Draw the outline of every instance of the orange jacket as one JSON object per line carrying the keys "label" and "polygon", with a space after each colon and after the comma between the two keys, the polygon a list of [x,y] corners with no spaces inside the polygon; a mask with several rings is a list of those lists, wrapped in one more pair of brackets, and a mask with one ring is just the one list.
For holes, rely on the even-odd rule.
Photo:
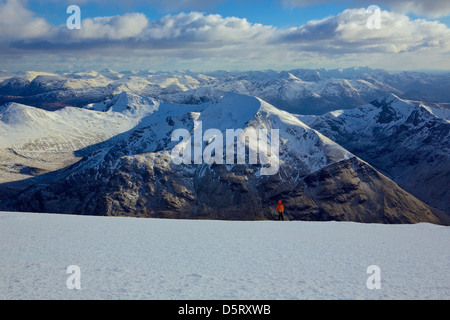
{"label": "orange jacket", "polygon": [[284,212],[284,205],[280,203],[276,206],[276,210],[279,212]]}

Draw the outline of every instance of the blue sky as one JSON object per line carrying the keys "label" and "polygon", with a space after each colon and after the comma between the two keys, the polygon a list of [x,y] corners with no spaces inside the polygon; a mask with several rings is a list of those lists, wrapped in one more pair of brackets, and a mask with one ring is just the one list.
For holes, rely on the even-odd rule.
{"label": "blue sky", "polygon": [[[285,4],[279,1],[269,0],[235,0],[231,1],[224,1],[194,7],[169,8],[159,5],[142,3],[142,1],[134,4],[119,4],[109,5],[105,2],[82,2],[78,4],[76,0],[69,3],[79,5],[85,18],[92,18],[102,16],[111,16],[124,14],[126,12],[142,12],[152,20],[156,20],[167,14],[174,14],[182,11],[187,12],[193,9],[198,11],[225,16],[235,16],[241,18],[245,18],[253,23],[259,23],[281,27],[292,27],[301,25],[310,20],[321,19],[331,15],[335,15],[352,6],[350,1],[345,1],[337,3],[327,3],[308,6],[300,8]],[[37,14],[44,17],[50,22],[57,25],[66,23],[67,16],[65,12],[69,2],[63,1],[53,2],[44,4],[40,1],[29,1],[29,8]]]}
{"label": "blue sky", "polygon": [[[282,28],[299,26],[311,20],[316,20],[338,14],[346,9],[366,7],[363,3],[349,0],[321,2],[313,3],[307,6],[294,6],[286,2],[273,0],[237,0],[225,1],[212,1],[208,4],[194,6],[167,7],[153,3],[147,4],[143,1],[126,1],[111,4],[106,1],[101,2],[97,1],[28,1],[28,8],[37,14],[45,18],[53,24],[65,24],[67,17],[65,10],[69,4],[79,5],[85,18],[120,15],[126,12],[142,12],[152,20],[160,19],[163,15],[195,10],[203,12],[225,16],[235,16],[241,18],[245,18],[251,22],[276,26]],[[450,15],[435,18],[450,27]],[[425,15],[406,12],[410,18],[423,18]],[[379,2],[378,6],[382,9],[388,9],[385,4]],[[378,1],[372,1],[375,5]]]}
{"label": "blue sky", "polygon": [[[232,70],[251,69],[255,70],[318,67],[332,68],[337,67],[364,66],[394,70],[423,69],[450,70],[450,0],[378,0],[376,5],[381,8],[381,29],[375,30],[369,29],[366,24],[371,14],[364,10],[374,1],[362,0],[246,0],[242,1],[232,0],[133,0],[129,1],[109,0],[0,0],[0,69],[13,71],[32,68],[36,69],[81,70],[108,68],[125,70],[134,69],[190,69],[199,71],[225,69]],[[68,16],[65,9],[71,4],[80,5],[82,24],[81,30],[69,30],[65,27]]]}

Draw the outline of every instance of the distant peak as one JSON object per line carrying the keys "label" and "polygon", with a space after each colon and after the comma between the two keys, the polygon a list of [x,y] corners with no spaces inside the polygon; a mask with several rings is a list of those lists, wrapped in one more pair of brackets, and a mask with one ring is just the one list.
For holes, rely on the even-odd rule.
{"label": "distant peak", "polygon": [[123,91],[119,93],[114,96],[114,98],[126,98],[130,95],[134,95],[132,94],[131,94],[126,91]]}
{"label": "distant peak", "polygon": [[234,102],[243,102],[248,101],[246,102],[255,101],[259,100],[256,97],[245,94],[243,94],[232,92],[226,92],[222,97],[218,99],[218,101],[225,102],[233,103]]}
{"label": "distant peak", "polygon": [[388,95],[381,97],[374,101],[377,105],[378,104],[384,105],[382,104],[390,105],[394,102],[395,102],[399,101],[407,103],[405,101],[400,98],[396,95],[392,93],[388,94]]}
{"label": "distant peak", "polygon": [[414,108],[414,105],[408,102],[403,100],[394,94],[391,93],[372,102],[371,103],[372,105],[377,107],[381,109],[381,111],[378,116],[378,123],[389,123],[401,119],[402,117],[409,116]]}
{"label": "distant peak", "polygon": [[104,69],[99,72],[115,73],[115,71],[107,68]]}

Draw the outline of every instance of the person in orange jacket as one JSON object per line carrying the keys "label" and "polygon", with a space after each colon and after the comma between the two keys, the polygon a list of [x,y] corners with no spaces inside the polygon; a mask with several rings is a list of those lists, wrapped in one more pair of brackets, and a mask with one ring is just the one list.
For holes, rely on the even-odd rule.
{"label": "person in orange jacket", "polygon": [[277,207],[276,205],[276,210],[278,213],[278,220],[283,221],[284,219],[284,205],[283,205],[281,200],[279,200],[278,203]]}

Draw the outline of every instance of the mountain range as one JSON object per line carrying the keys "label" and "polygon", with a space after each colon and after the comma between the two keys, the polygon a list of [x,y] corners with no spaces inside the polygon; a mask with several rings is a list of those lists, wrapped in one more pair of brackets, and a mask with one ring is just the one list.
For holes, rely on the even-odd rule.
{"label": "mountain range", "polygon": [[[329,220],[389,223],[414,223],[418,222],[447,223],[449,212],[447,202],[449,165],[448,132],[449,128],[448,111],[440,104],[415,102],[403,99],[391,93],[358,107],[312,116],[303,116],[280,109],[260,97],[227,89],[230,91],[214,99],[223,89],[218,89],[202,103],[182,101],[180,92],[166,93],[165,99],[151,97],[124,90],[103,101],[92,101],[80,107],[66,107],[51,111],[14,102],[7,103],[0,108],[0,210],[102,215],[117,215],[170,218],[234,219],[241,220],[274,219],[274,208],[278,200],[283,200],[288,218],[295,220]],[[279,131],[278,173],[271,175],[261,175],[261,164],[174,164],[170,157],[178,143],[170,137],[175,129],[183,129],[193,134],[196,122],[201,122],[204,130],[215,129],[223,133],[228,129],[275,129]],[[251,77],[267,83],[282,75],[273,71],[266,82],[266,73],[255,72]],[[236,84],[235,76],[225,72],[217,72],[216,77],[233,78],[227,85]],[[60,89],[68,95],[74,89]],[[134,86],[133,81],[123,85]]]}
{"label": "mountain range", "polygon": [[51,110],[67,106],[82,107],[87,104],[106,101],[123,92],[131,93],[166,102],[185,104],[197,104],[214,101],[229,92],[244,94],[258,97],[278,108],[292,113],[312,115],[321,115],[334,110],[355,108],[381,97],[392,93],[404,99],[417,100],[443,108],[450,106],[450,74],[436,74],[420,72],[392,72],[364,67],[355,67],[343,69],[296,69],[288,71],[242,71],[238,72],[220,71],[199,73],[187,71],[171,72],[139,71],[128,71],[118,72],[107,69],[101,71],[44,73],[40,72],[27,72],[15,74],[4,72],[0,73],[0,105],[10,102],[14,102]]}

